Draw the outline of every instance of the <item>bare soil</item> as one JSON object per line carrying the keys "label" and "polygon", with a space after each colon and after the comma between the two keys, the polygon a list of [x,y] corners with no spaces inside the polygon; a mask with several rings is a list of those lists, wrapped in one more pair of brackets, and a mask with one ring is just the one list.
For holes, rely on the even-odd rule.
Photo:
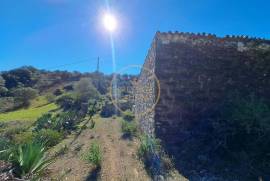
{"label": "bare soil", "polygon": [[[69,145],[67,151],[62,155],[58,156],[54,163],[51,164],[48,170],[45,180],[54,180],[81,181],[86,180],[92,181],[96,180],[107,181],[150,181],[151,179],[145,171],[143,163],[139,161],[136,154],[139,142],[136,139],[132,140],[126,140],[122,138],[119,120],[110,118],[106,119],[100,118],[95,118],[95,128],[91,129],[88,128],[82,131],[74,141],[75,135],[71,135],[55,148],[52,152],[58,150],[65,145]],[[97,141],[101,145],[102,151],[102,159],[101,170],[97,169],[92,165],[83,159],[83,155],[84,155],[93,141]]]}

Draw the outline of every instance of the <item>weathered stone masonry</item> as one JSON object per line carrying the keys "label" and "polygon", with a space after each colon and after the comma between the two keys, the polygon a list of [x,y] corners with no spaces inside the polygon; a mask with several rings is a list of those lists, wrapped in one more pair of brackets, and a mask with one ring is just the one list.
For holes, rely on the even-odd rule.
{"label": "weathered stone masonry", "polygon": [[[137,91],[135,100],[136,104],[135,109],[136,117],[140,122],[142,130],[148,134],[154,134],[164,142],[171,145],[175,145],[185,139],[184,132],[190,127],[192,123],[198,119],[203,119],[207,120],[215,116],[217,110],[222,104],[225,94],[229,91],[238,90],[242,89],[248,93],[253,92],[264,97],[269,97],[270,74],[257,62],[258,56],[253,52],[269,48],[270,41],[261,39],[251,38],[240,36],[228,36],[220,38],[213,35],[185,33],[162,33],[158,32],[155,36],[144,64],[144,67],[155,73],[160,82],[160,90],[161,96],[159,101],[154,110],[146,114],[141,114],[152,106],[155,102],[157,91],[157,86],[149,71],[142,69],[138,82],[139,84]],[[256,70],[253,68],[256,64]]]}

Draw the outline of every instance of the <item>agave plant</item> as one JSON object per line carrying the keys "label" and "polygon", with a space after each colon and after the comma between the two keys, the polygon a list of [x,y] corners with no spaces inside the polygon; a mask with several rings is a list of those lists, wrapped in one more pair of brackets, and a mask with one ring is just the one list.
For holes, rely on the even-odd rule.
{"label": "agave plant", "polygon": [[33,178],[39,176],[42,171],[52,162],[52,159],[47,159],[45,153],[45,148],[42,144],[36,143],[28,143],[23,145],[19,145],[17,148],[13,150],[10,156],[12,163],[15,165],[17,174],[21,177],[24,178]]}

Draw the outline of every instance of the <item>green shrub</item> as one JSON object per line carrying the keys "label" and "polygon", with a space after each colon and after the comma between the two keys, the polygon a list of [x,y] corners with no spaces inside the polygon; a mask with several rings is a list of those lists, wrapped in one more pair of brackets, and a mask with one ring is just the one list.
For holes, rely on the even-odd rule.
{"label": "green shrub", "polygon": [[121,125],[122,131],[126,136],[136,136],[137,134],[137,129],[138,131],[137,125],[135,121],[130,122],[124,121],[122,121],[122,127]]}
{"label": "green shrub", "polygon": [[63,94],[63,90],[59,89],[57,89],[52,93],[56,96],[59,96]]}
{"label": "green shrub", "polygon": [[22,132],[18,134],[14,135],[13,140],[15,144],[23,144],[30,143],[32,142],[34,137],[32,132],[30,131],[26,131],[28,132]]}
{"label": "green shrub", "polygon": [[124,112],[123,115],[123,119],[127,121],[133,121],[135,118],[134,114],[132,112],[128,110]]}
{"label": "green shrub", "polygon": [[49,94],[46,94],[46,100],[50,103],[54,102],[56,98],[57,97],[53,94],[51,93],[47,93]]}
{"label": "green shrub", "polygon": [[55,116],[55,119],[52,126],[52,129],[59,131],[69,130],[73,130],[76,129],[76,124],[79,123],[79,122],[81,118],[75,113],[77,112],[64,112]]}
{"label": "green shrub", "polygon": [[219,148],[225,150],[227,160],[233,160],[233,162],[250,162],[250,164],[255,170],[265,172],[270,169],[269,144],[270,146],[270,107],[267,103],[267,101],[257,97],[253,95],[249,95],[251,96],[245,97],[235,96],[233,101],[225,110],[226,115],[223,115],[225,121],[221,122],[215,122],[214,128],[215,132],[211,133],[224,142],[224,148]]}
{"label": "green shrub", "polygon": [[6,127],[2,134],[2,136],[7,138],[11,140],[13,140],[15,136],[23,132],[27,131],[28,127],[24,125],[22,126],[18,124],[20,124],[19,122],[17,123],[18,125],[14,126]]}
{"label": "green shrub", "polygon": [[46,114],[39,118],[36,123],[34,130],[37,131],[43,129],[51,129],[56,130],[60,132],[61,131],[69,130],[73,130],[76,128],[76,124],[81,120],[80,116],[78,116],[76,112],[63,112],[58,114],[55,116],[50,115],[52,114]]}
{"label": "green shrub", "polygon": [[115,106],[109,101],[105,101],[105,102],[101,109],[100,116],[103,117],[107,118],[112,116],[117,113]]}
{"label": "green shrub", "polygon": [[93,86],[92,81],[91,79],[87,78],[81,78],[80,81],[77,82],[74,87],[74,91],[77,98],[78,99],[82,102],[88,102],[89,99],[98,99],[100,95],[96,88]]}
{"label": "green shrub", "polygon": [[63,138],[64,137],[63,134],[57,131],[50,129],[43,129],[41,130],[36,133],[35,134],[35,139],[34,137],[35,142],[42,143],[46,145],[47,147],[51,147],[57,145]]}
{"label": "green shrub", "polygon": [[26,179],[33,179],[39,176],[46,167],[50,164],[52,160],[47,158],[45,155],[45,147],[42,145],[38,143],[32,143],[34,142],[30,143],[24,144],[11,149],[10,156],[10,160],[15,166],[15,172],[18,176],[23,178]]}
{"label": "green shrub", "polygon": [[22,107],[20,106],[26,107],[30,105],[30,100],[31,100],[37,97],[38,95],[37,89],[36,91],[35,89],[28,87],[22,87],[24,88],[19,88],[15,89],[12,91],[12,95],[15,97],[15,101],[16,101],[18,107]]}
{"label": "green shrub", "polygon": [[146,170],[153,178],[158,175],[163,175],[164,169],[164,168],[161,157],[162,157],[162,153],[161,148],[160,141],[157,139],[156,138],[145,135],[140,138],[140,145],[138,151],[138,155],[140,159],[144,162]]}
{"label": "green shrub", "polygon": [[9,155],[7,151],[5,150],[9,150],[12,146],[11,142],[7,139],[3,137],[4,138],[0,138],[0,160],[4,160],[8,161],[9,157]]}
{"label": "green shrub", "polygon": [[144,135],[140,137],[140,144],[138,152],[139,157],[141,158],[145,158],[148,154],[159,153],[161,151],[161,147],[160,142],[158,139],[145,135]]}
{"label": "green shrub", "polygon": [[133,103],[131,101],[123,99],[120,99],[118,102],[119,105],[118,105],[121,110],[124,111],[128,111],[131,112],[128,110],[131,110],[133,106]]}
{"label": "green shrub", "polygon": [[90,99],[88,103],[88,109],[87,114],[89,115],[90,119],[101,110],[102,101],[101,99],[97,100],[94,100]]}
{"label": "green shrub", "polygon": [[76,106],[76,100],[74,96],[75,95],[69,94],[65,94],[61,96],[56,100],[56,104],[60,106],[62,109],[66,110],[70,110],[75,108]]}
{"label": "green shrub", "polygon": [[91,163],[95,165],[96,167],[100,167],[102,159],[102,156],[101,149],[98,143],[97,142],[93,142],[95,143],[92,143],[88,151],[85,156],[85,160],[86,160]]}
{"label": "green shrub", "polygon": [[43,115],[39,118],[37,120],[35,124],[35,128],[33,128],[37,131],[46,128],[44,129],[51,128],[54,121],[55,121],[52,115],[53,114],[45,114]]}
{"label": "green shrub", "polygon": [[0,97],[0,113],[10,111],[15,109],[15,102],[13,97],[1,97],[1,96],[0,94],[1,99]]}
{"label": "green shrub", "polygon": [[8,92],[8,89],[7,88],[0,85],[0,96],[7,96]]}

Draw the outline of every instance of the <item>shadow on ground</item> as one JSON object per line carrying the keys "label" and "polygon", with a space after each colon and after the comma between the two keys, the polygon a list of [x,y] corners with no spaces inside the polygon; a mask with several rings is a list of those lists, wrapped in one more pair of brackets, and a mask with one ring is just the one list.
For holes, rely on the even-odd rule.
{"label": "shadow on ground", "polygon": [[[158,138],[161,139],[163,147],[170,157],[174,159],[174,163],[176,168],[180,173],[191,181],[198,181],[202,180],[213,181],[230,181],[234,180],[241,181],[258,181],[261,176],[263,181],[270,179],[269,174],[250,168],[247,158],[238,153],[234,153],[223,147],[218,136],[215,132],[212,127],[204,122],[203,125],[199,123],[191,129],[183,131],[178,130],[177,134],[172,134],[177,136],[172,137],[165,135],[157,135]],[[223,131],[220,135],[226,134]]]}
{"label": "shadow on ground", "polygon": [[85,181],[95,181],[99,180],[100,176],[100,173],[101,169],[102,168],[98,167],[94,169],[87,177]]}
{"label": "shadow on ground", "polygon": [[123,140],[133,141],[133,136],[132,135],[127,133],[123,133],[121,137]]}

